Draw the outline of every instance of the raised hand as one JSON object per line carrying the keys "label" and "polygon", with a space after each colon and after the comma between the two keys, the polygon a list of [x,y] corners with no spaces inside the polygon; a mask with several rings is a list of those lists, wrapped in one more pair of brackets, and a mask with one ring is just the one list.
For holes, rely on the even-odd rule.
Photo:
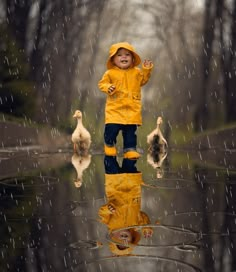
{"label": "raised hand", "polygon": [[148,59],[148,60],[145,59],[143,63],[143,66],[146,68],[151,68],[153,64],[153,62],[152,61]]}

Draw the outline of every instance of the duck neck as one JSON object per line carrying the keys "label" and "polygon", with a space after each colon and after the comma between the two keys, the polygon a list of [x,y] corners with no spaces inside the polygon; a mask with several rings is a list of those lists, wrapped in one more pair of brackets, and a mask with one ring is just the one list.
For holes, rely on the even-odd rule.
{"label": "duck neck", "polygon": [[77,126],[81,126],[82,124],[82,118],[78,118],[77,121]]}
{"label": "duck neck", "polygon": [[158,123],[157,127],[157,131],[159,135],[160,138],[164,138],[163,137],[162,133],[160,129],[160,125]]}

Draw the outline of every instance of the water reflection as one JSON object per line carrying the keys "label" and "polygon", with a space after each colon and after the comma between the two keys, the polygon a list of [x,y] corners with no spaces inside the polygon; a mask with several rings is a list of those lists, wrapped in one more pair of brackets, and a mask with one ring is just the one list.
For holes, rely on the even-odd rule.
{"label": "water reflection", "polygon": [[164,174],[163,163],[167,156],[167,152],[168,151],[164,150],[157,152],[153,150],[149,150],[149,152],[147,154],[147,161],[155,170],[156,168],[156,175],[157,179],[163,178]]}
{"label": "water reflection", "polygon": [[[87,157],[80,157],[69,152],[53,153],[37,153],[29,151],[24,154],[1,153],[0,170],[0,241],[1,245],[0,266],[3,271],[66,271],[96,272],[101,271],[140,271],[144,269],[151,271],[192,271],[231,272],[235,270],[236,226],[235,200],[236,190],[236,175],[233,169],[206,165],[196,162],[189,164],[189,160],[182,160],[180,166],[174,167],[172,163],[174,152],[168,149],[168,156],[162,155],[159,164],[149,164],[150,153],[144,154],[138,161],[92,154]],[[160,167],[165,175],[156,177]],[[83,186],[76,187],[75,183],[78,179]],[[156,154],[152,159],[158,161],[160,154]]]}
{"label": "water reflection", "polygon": [[83,178],[83,174],[84,170],[88,168],[91,162],[91,156],[90,154],[86,154],[82,156],[83,155],[79,155],[76,153],[74,153],[71,159],[71,162],[74,167],[76,171],[77,176],[75,181],[74,182],[75,187],[78,188],[82,186]]}
{"label": "water reflection", "polygon": [[104,162],[105,172],[105,188],[107,203],[99,209],[100,221],[107,225],[109,234],[110,243],[109,245],[111,252],[117,255],[126,255],[131,253],[140,240],[142,234],[146,238],[151,237],[153,232],[151,227],[142,228],[141,231],[137,229],[137,226],[150,224],[150,220],[147,214],[141,211],[141,193],[142,173],[137,170],[136,165],[137,160],[123,159],[121,167],[117,161],[117,157],[105,156]]}

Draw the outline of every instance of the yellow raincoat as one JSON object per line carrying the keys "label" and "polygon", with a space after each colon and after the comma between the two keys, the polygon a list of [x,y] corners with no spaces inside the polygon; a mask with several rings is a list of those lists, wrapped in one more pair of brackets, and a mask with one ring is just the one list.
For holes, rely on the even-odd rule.
{"label": "yellow raincoat", "polygon": [[[124,228],[132,226],[140,226],[145,225],[150,223],[149,217],[141,210],[141,195],[142,173],[124,173],[120,174],[105,174],[105,183],[106,181],[105,189],[108,203],[102,206],[99,210],[99,214],[101,222],[107,225],[110,232],[117,229]],[[113,213],[108,209],[108,205],[112,205],[115,209],[115,212]]]}
{"label": "yellow raincoat", "polygon": [[[141,62],[140,58],[131,45],[125,42],[121,42],[123,43],[118,43],[111,46],[110,51],[109,57],[107,63],[108,70],[104,74],[102,78],[98,83],[99,89],[107,94],[107,97],[105,111],[105,124],[110,123],[123,124],[127,125],[131,124],[142,125],[141,104],[141,86],[147,83],[150,77],[153,65],[149,68],[142,66],[142,69],[135,67]],[[112,58],[115,54],[119,48],[124,48],[129,50],[132,52],[134,59],[134,66],[127,69],[121,69],[113,65]],[[116,88],[112,95],[108,95],[108,90],[111,85],[114,85]]]}
{"label": "yellow raincoat", "polygon": [[[105,174],[105,188],[107,203],[99,208],[99,213],[100,221],[107,225],[109,234],[111,240],[109,246],[111,252],[117,255],[127,255],[131,253],[140,240],[142,233],[146,238],[146,235],[152,233],[152,228],[147,224],[150,224],[150,220],[147,214],[141,211],[141,187],[143,184],[142,173],[138,172],[125,172],[117,174]],[[128,240],[128,244],[122,238],[121,233],[124,231],[128,231],[131,236]],[[112,168],[114,165],[110,162],[106,161],[106,165]],[[119,248],[122,243],[123,247]]]}

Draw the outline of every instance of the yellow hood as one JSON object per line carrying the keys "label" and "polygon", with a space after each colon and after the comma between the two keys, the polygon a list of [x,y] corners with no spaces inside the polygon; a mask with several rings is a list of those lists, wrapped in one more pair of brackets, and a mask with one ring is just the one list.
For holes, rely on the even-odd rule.
{"label": "yellow hood", "polygon": [[126,255],[128,255],[132,252],[134,248],[132,247],[128,247],[124,249],[119,249],[119,247],[114,243],[110,243],[109,246],[110,250],[113,254],[121,256]]}
{"label": "yellow hood", "polygon": [[132,52],[134,58],[134,62],[133,64],[134,66],[138,66],[141,62],[141,58],[139,56],[135,51],[134,47],[132,45],[127,42],[122,42],[114,44],[110,47],[109,56],[109,57],[107,61],[107,68],[110,69],[114,66],[113,65],[111,58],[115,55],[119,48],[123,48],[128,50]]}

